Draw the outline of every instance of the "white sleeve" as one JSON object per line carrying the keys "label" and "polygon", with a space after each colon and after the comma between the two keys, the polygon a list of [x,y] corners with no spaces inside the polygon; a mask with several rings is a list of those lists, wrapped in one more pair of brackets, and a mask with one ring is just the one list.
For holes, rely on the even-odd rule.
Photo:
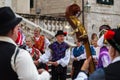
{"label": "white sleeve", "polygon": [[104,55],[101,59],[102,59],[103,65],[103,67],[107,67],[109,64],[108,56]]}
{"label": "white sleeve", "polygon": [[47,63],[50,59],[51,57],[50,49],[44,51],[46,52],[41,56],[40,57],[39,62]]}
{"label": "white sleeve", "polygon": [[84,59],[86,59],[86,53],[84,51],[84,53],[77,57],[77,59],[78,61]]}
{"label": "white sleeve", "polygon": [[87,76],[84,72],[79,72],[79,73],[76,79],[74,80],[87,80],[88,77]]}
{"label": "white sleeve", "polygon": [[73,50],[75,48],[72,48],[71,53],[71,59],[74,59]]}
{"label": "white sleeve", "polygon": [[45,36],[45,48],[47,49],[50,44],[50,42]]}
{"label": "white sleeve", "polygon": [[[14,65],[14,56],[16,55],[13,55],[11,59],[11,63],[13,70],[17,73],[18,77],[19,80],[44,80],[42,79],[41,79],[41,75],[39,75],[37,70],[30,55],[27,51],[20,49],[20,50],[16,58],[16,62]],[[49,76],[49,73],[48,74]],[[45,80],[45,77],[44,78]]]}
{"label": "white sleeve", "polygon": [[57,63],[62,65],[64,67],[68,65],[70,58],[70,49],[67,49],[65,53],[65,57],[57,61]]}

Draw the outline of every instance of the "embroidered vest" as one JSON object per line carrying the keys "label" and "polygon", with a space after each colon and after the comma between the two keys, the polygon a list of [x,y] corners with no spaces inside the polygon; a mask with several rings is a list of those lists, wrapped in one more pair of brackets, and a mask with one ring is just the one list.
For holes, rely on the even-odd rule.
{"label": "embroidered vest", "polygon": [[57,42],[55,42],[50,45],[49,46],[50,50],[51,48],[52,57],[52,61],[55,61],[60,60],[60,59],[65,57],[65,53],[68,48],[69,48],[68,44],[64,42],[60,44],[56,41]]}
{"label": "embroidered vest", "polygon": [[36,40],[34,36],[34,43],[35,41],[34,47],[36,48],[42,53],[44,50],[45,38],[44,36],[40,36],[39,40]]}
{"label": "embroidered vest", "polygon": [[105,74],[105,80],[120,80],[120,61],[118,61],[114,63],[111,63],[108,67],[104,68]]}
{"label": "embroidered vest", "polygon": [[16,72],[15,73],[11,66],[11,58],[14,53],[16,46],[13,44],[6,42],[4,42],[0,41],[0,80],[19,80],[17,75]]}
{"label": "embroidered vest", "polygon": [[100,48],[99,59],[98,60],[98,64],[97,68],[103,68],[103,64],[102,59],[103,56],[108,56],[107,60],[110,62],[110,58],[108,54],[108,50],[107,47],[104,46]]}
{"label": "embroidered vest", "polygon": [[84,54],[84,46],[83,46],[78,47],[80,48],[76,47],[73,49],[73,53],[74,57],[77,57],[81,55],[82,54]]}

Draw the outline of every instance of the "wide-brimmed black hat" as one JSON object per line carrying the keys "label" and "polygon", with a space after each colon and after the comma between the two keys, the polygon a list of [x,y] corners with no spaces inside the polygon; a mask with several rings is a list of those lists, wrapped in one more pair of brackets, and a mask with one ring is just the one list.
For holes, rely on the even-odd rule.
{"label": "wide-brimmed black hat", "polygon": [[108,43],[112,46],[118,51],[119,51],[120,54],[120,28],[116,28],[118,29],[113,29],[109,30],[104,34],[104,38],[108,41]]}
{"label": "wide-brimmed black hat", "polygon": [[99,31],[104,30],[102,29],[108,30],[112,28],[108,25],[103,25],[99,27]]}
{"label": "wide-brimmed black hat", "polygon": [[15,14],[10,7],[1,7],[0,10],[0,34],[7,33],[8,32],[21,22],[22,18],[19,18],[15,16]]}
{"label": "wide-brimmed black hat", "polygon": [[58,30],[55,36],[55,37],[59,35],[63,35],[66,36],[67,34],[67,32],[63,32],[62,30]]}

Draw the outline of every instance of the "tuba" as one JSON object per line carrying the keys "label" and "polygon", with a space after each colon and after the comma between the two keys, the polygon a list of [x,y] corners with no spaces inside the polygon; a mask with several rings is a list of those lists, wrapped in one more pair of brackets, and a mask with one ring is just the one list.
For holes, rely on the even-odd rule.
{"label": "tuba", "polygon": [[[76,4],[75,3],[67,7],[66,11],[65,16],[67,20],[73,29],[72,35],[73,34],[75,33],[76,34],[76,38],[79,40],[82,40],[85,48],[86,50],[86,55],[88,59],[90,56],[92,57],[90,46],[90,44],[88,38],[87,32],[85,28],[82,24],[78,18],[80,16],[81,12],[80,7]],[[89,74],[90,74],[95,70],[95,66],[93,61],[93,57],[90,63],[89,70]]]}

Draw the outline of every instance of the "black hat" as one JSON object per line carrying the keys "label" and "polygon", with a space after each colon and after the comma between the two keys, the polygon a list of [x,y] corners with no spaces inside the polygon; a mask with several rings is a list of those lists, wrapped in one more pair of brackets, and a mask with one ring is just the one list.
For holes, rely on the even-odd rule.
{"label": "black hat", "polygon": [[103,25],[99,27],[99,31],[104,30],[102,29],[108,30],[112,28],[108,25]]}
{"label": "black hat", "polygon": [[67,34],[67,32],[63,32],[62,30],[58,30],[56,35],[55,36],[55,37],[59,35],[63,35],[66,36]]}
{"label": "black hat", "polygon": [[21,22],[22,18],[20,18],[16,17],[14,13],[10,7],[4,7],[0,8],[0,34],[7,33],[8,32],[18,24]]}
{"label": "black hat", "polygon": [[99,36],[99,38],[103,35],[105,34],[103,33],[107,32],[105,31],[110,29],[112,28],[108,25],[103,25],[99,27],[99,30],[100,32],[98,36]]}
{"label": "black hat", "polygon": [[104,34],[104,38],[108,41],[108,43],[112,46],[120,53],[120,28],[116,29],[113,29],[109,30]]}

